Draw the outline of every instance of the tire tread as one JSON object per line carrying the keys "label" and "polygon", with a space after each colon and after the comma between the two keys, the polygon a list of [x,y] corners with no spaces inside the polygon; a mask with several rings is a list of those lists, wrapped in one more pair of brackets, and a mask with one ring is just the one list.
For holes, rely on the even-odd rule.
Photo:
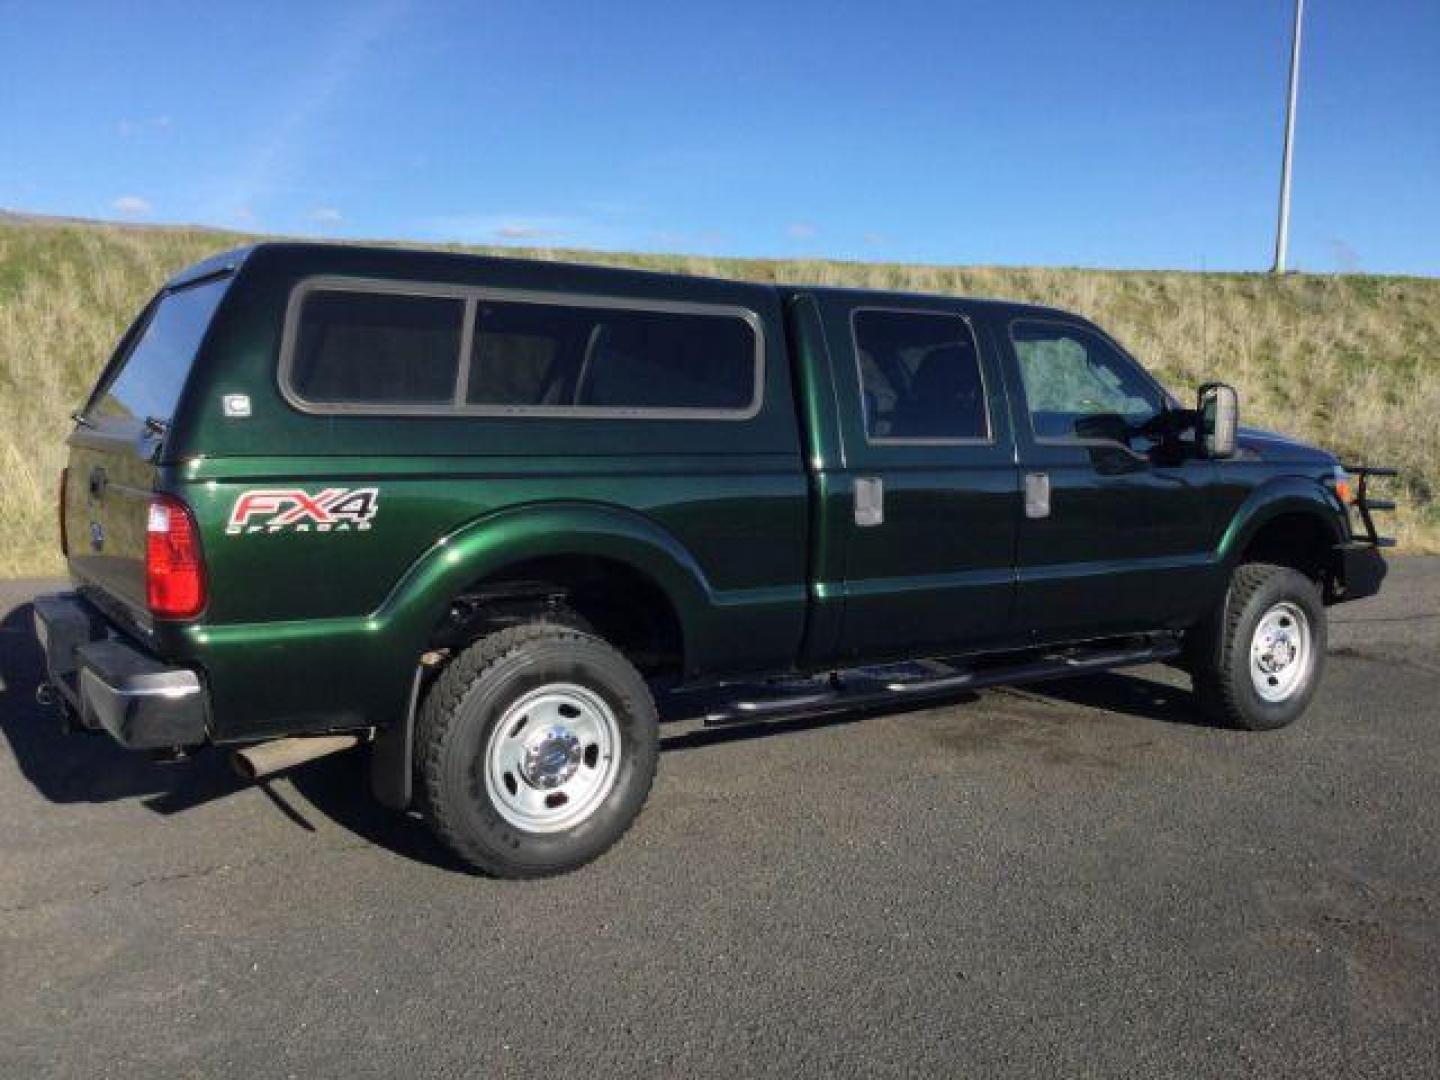
{"label": "tire tread", "polygon": [[[1225,726],[1248,730],[1263,730],[1276,726],[1252,715],[1241,680],[1236,673],[1236,664],[1248,665],[1249,641],[1239,633],[1252,597],[1280,577],[1304,577],[1292,568],[1277,564],[1254,562],[1241,564],[1234,572],[1218,618],[1212,618],[1198,629],[1199,639],[1191,651],[1193,684],[1200,708],[1214,721]],[[1315,587],[1305,579],[1310,590]],[[1322,643],[1323,635],[1316,635]]]}
{"label": "tire tread", "polygon": [[[508,627],[492,633],[471,644],[448,664],[428,691],[416,722],[415,751],[417,806],[441,841],[458,857],[494,876],[509,878],[531,878],[548,876],[571,869],[569,864],[519,866],[510,862],[499,863],[487,852],[470,842],[455,820],[443,794],[443,755],[453,728],[461,716],[461,705],[475,686],[485,680],[493,669],[517,652],[538,642],[600,645],[628,665],[623,655],[603,639],[559,622],[533,622]],[[633,817],[611,841],[616,843],[633,824]],[[646,688],[644,704],[654,711],[653,699]],[[645,794],[653,781],[653,770]]]}

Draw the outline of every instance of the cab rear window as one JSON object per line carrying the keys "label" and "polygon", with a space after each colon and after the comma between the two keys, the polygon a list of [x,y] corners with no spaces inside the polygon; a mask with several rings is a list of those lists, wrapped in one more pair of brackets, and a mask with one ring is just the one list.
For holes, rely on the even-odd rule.
{"label": "cab rear window", "polygon": [[144,325],[126,353],[117,362],[86,412],[91,419],[170,420],[185,380],[212,317],[229,283],[230,277],[221,277],[165,294],[149,311]]}
{"label": "cab rear window", "polygon": [[854,311],[852,321],[861,385],[867,437],[871,442],[984,441],[990,438],[988,407],[977,347],[969,324],[960,316],[944,312],[867,308]]}

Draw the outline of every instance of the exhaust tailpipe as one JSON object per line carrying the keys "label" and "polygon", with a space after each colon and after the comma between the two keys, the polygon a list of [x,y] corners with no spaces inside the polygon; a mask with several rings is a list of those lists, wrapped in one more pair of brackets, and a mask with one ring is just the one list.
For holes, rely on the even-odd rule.
{"label": "exhaust tailpipe", "polygon": [[231,762],[236,772],[246,780],[257,781],[300,764],[357,746],[361,742],[359,735],[345,735],[284,738],[240,749],[232,754]]}

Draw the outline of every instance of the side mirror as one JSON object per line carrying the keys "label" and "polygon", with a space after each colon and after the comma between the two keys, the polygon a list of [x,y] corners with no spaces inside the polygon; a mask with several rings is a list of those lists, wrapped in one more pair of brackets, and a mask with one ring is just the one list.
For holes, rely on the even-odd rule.
{"label": "side mirror", "polygon": [[1238,395],[1234,388],[1225,383],[1210,383],[1201,387],[1198,393],[1197,410],[1199,417],[1199,436],[1206,458],[1219,459],[1232,457],[1235,453],[1238,423]]}

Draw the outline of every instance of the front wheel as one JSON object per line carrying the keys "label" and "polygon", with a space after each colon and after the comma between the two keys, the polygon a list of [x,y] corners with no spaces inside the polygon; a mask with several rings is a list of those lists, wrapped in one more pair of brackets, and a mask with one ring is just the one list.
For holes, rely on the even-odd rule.
{"label": "front wheel", "polygon": [[508,628],[477,641],[452,661],[426,697],[417,728],[417,770],[426,815],[438,836],[466,862],[494,877],[537,877],[569,871],[599,856],[622,836],[638,813],[652,785],[658,754],[657,712],[645,681],[624,656],[598,637],[562,625],[538,623]]}
{"label": "front wheel", "polygon": [[1192,632],[1192,675],[1197,697],[1204,711],[1219,724],[1251,730],[1271,730],[1290,724],[1304,711],[1317,689],[1324,665],[1327,638],[1325,609],[1318,587],[1311,579],[1289,567],[1255,563],[1240,566],[1235,572],[1220,617]]}

